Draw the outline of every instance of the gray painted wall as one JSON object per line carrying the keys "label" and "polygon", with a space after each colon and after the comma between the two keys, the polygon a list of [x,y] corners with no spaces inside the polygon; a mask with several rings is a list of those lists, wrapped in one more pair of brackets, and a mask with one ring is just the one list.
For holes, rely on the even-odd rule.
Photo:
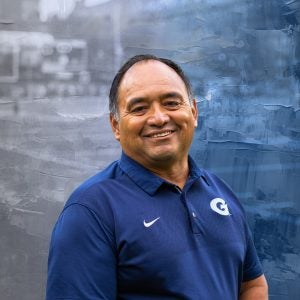
{"label": "gray painted wall", "polygon": [[48,244],[52,227],[69,194],[81,181],[100,170],[119,156],[120,148],[113,138],[108,124],[107,95],[110,81],[118,67],[126,58],[139,53],[151,53],[170,58],[180,63],[191,79],[199,107],[199,125],[191,152],[201,166],[215,172],[231,185],[245,207],[256,245],[270,285],[270,300],[298,299],[300,295],[300,233],[300,201],[299,197],[300,167],[300,1],[270,0],[218,0],[110,1],[100,0],[72,1],[0,0],[0,238],[0,289],[1,299],[39,300],[44,298]]}

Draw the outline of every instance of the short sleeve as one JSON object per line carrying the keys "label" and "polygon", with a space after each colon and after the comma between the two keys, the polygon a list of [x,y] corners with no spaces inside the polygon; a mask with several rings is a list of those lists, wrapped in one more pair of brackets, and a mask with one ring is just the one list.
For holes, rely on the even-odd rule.
{"label": "short sleeve", "polygon": [[246,252],[243,269],[243,281],[248,281],[256,278],[262,275],[263,273],[262,267],[255,248],[251,232],[248,226],[246,226],[246,233],[247,237]]}
{"label": "short sleeve", "polygon": [[116,256],[113,242],[112,233],[101,222],[96,214],[91,210],[85,206],[80,204],[73,204],[64,209],[55,226],[52,235],[50,246],[48,262],[48,275],[46,297],[47,300],[61,299],[87,299],[91,300],[108,299],[116,299]]}

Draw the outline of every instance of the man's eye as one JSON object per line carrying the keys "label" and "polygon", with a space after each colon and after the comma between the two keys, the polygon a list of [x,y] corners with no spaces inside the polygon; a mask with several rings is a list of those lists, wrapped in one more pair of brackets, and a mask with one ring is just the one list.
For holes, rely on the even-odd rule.
{"label": "man's eye", "polygon": [[181,104],[179,103],[181,102],[177,101],[171,100],[173,101],[166,101],[164,104],[166,107],[175,108],[179,106]]}
{"label": "man's eye", "polygon": [[137,106],[131,109],[131,113],[140,113],[144,111],[145,109],[146,111],[146,106]]}

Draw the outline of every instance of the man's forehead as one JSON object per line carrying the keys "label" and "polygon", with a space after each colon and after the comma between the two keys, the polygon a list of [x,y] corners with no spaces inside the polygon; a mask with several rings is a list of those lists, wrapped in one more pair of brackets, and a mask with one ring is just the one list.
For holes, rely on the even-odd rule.
{"label": "man's forehead", "polygon": [[138,86],[140,85],[142,86],[153,83],[162,84],[166,84],[170,83],[182,85],[186,89],[185,84],[181,77],[177,73],[176,71],[164,63],[159,61],[153,60],[147,60],[138,62],[131,67],[129,69],[124,75],[121,82],[120,87]]}

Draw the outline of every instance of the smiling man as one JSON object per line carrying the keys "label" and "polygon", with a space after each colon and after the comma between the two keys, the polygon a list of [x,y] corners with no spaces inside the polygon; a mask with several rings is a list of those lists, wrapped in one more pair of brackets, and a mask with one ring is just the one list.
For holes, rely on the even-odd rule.
{"label": "smiling man", "polygon": [[183,188],[188,176],[188,153],[192,140],[195,126],[197,125],[197,109],[195,100],[190,99],[187,89],[183,81],[175,71],[165,64],[159,61],[154,60],[143,61],[133,66],[127,71],[122,80],[118,90],[118,102],[117,115],[111,115],[111,124],[116,137],[120,142],[124,153],[157,175]]}
{"label": "smiling man", "polygon": [[196,102],[193,98],[189,82],[180,68],[172,61],[149,55],[140,55],[132,58],[125,63],[114,78],[110,93],[110,121],[115,137],[119,141],[123,151],[120,160],[113,163],[103,171],[88,180],[73,192],[58,220],[53,231],[49,254],[47,299],[180,299],[227,300],[240,299],[267,300],[267,284],[255,250],[244,212],[237,198],[227,186],[213,174],[199,168],[188,154],[198,116]]}

